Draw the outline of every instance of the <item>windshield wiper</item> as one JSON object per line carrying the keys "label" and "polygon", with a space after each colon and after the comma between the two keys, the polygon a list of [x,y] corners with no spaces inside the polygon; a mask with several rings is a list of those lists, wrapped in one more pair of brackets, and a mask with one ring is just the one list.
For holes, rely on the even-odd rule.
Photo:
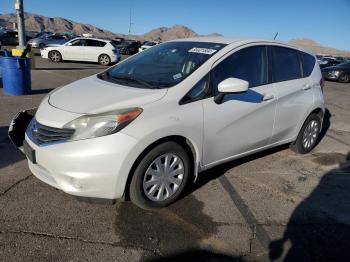
{"label": "windshield wiper", "polygon": [[109,75],[109,77],[110,77],[115,80],[122,80],[135,82],[142,85],[147,87],[151,89],[155,89],[156,87],[143,80],[134,78],[128,75],[114,76]]}

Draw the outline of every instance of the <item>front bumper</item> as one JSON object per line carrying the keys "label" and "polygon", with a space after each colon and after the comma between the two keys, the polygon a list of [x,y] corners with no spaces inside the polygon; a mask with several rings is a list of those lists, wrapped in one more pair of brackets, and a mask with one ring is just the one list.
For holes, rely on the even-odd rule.
{"label": "front bumper", "polygon": [[[97,138],[68,142],[61,142],[39,145],[35,144],[30,138],[27,131],[25,135],[25,140],[35,152],[35,164],[28,159],[29,168],[36,177],[44,182],[69,194],[77,196],[108,199],[115,199],[123,197],[128,176],[132,166],[143,148],[139,141],[121,132],[115,134]],[[20,121],[17,120],[17,124],[11,128],[16,131],[16,126]]]}
{"label": "front bumper", "polygon": [[133,163],[132,158],[129,154],[136,145],[138,141],[131,137],[121,133],[98,138],[39,146],[34,143],[26,136],[26,140],[31,147],[35,150],[36,158],[36,165],[28,160],[30,170],[36,177],[44,182],[69,194],[78,196],[109,199],[121,198],[124,194],[127,177]]}

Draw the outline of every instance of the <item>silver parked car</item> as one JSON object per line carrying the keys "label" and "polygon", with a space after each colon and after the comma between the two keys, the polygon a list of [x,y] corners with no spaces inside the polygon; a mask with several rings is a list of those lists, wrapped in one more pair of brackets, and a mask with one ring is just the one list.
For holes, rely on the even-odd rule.
{"label": "silver parked car", "polygon": [[61,35],[57,35],[53,34],[54,35],[44,35],[40,37],[29,40],[28,43],[31,47],[36,48],[43,48],[47,46],[52,45],[58,44],[60,45],[66,43],[69,39]]}

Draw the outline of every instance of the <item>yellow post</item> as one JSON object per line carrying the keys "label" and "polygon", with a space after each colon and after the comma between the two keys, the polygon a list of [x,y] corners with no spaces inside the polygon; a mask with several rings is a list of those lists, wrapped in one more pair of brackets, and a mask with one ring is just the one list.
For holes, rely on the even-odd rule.
{"label": "yellow post", "polygon": [[[31,69],[35,69],[35,56],[33,52],[29,52],[27,55],[27,57],[31,58]],[[21,56],[24,50],[22,49],[12,49],[12,56]]]}

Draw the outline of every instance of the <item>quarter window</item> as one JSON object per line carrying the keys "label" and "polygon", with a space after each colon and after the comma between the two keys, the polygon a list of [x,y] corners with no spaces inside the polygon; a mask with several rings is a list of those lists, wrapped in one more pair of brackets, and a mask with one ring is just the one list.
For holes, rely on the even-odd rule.
{"label": "quarter window", "polygon": [[300,52],[301,59],[302,63],[303,71],[303,77],[309,77],[312,72],[315,65],[315,58],[311,55],[304,52]]}
{"label": "quarter window", "polygon": [[198,82],[196,84],[183,98],[180,102],[180,104],[184,104],[192,102],[197,101],[206,97],[209,93],[209,74],[208,74],[205,76]]}
{"label": "quarter window", "polygon": [[298,53],[296,50],[289,48],[274,46],[272,49],[272,54],[273,74],[273,78],[274,82],[278,82],[301,78],[301,68]]}
{"label": "quarter window", "polygon": [[245,48],[234,53],[224,60],[213,69],[213,81],[214,87],[217,91],[217,87],[220,82],[228,78],[238,78],[249,82],[249,87],[253,87],[262,85],[267,84],[267,71],[266,46],[254,46]]}

